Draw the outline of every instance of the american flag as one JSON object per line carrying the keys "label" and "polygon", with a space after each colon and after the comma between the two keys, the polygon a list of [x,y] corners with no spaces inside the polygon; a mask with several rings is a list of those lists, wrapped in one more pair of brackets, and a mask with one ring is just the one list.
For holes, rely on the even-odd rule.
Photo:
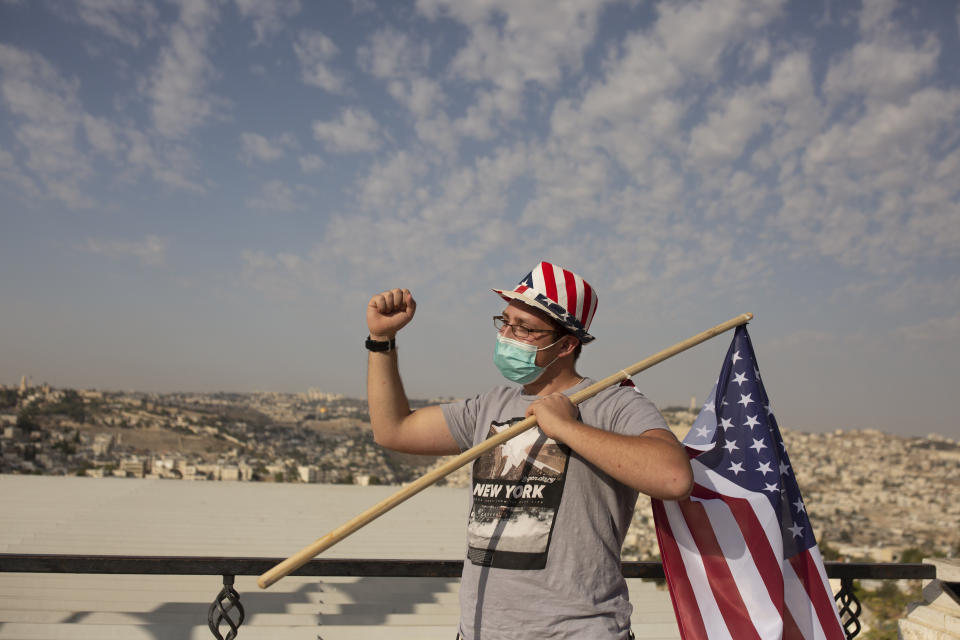
{"label": "american flag", "polygon": [[692,461],[695,485],[690,498],[679,502],[653,500],[654,516],[663,564],[683,640],[751,639],[844,640],[845,636],[813,532],[787,453],[762,383],[746,326],[739,326],[734,336],[715,388],[684,441]]}

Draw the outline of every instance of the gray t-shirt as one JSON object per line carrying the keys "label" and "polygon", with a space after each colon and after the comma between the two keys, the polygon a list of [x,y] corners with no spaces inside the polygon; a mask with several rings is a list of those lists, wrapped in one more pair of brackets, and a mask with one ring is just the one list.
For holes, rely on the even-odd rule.
{"label": "gray t-shirt", "polygon": [[[626,640],[632,611],[620,565],[620,552],[639,492],[615,480],[535,427],[475,459],[472,470],[472,496],[468,530],[468,549],[460,588],[461,632],[466,640],[512,640],[523,638]],[[523,395],[520,387],[500,386],[476,397],[441,407],[450,432],[463,451],[524,418],[525,409],[537,397]],[[582,423],[626,435],[638,435],[651,428],[668,428],[654,405],[632,387],[610,387],[578,406]],[[590,379],[564,392],[569,396],[593,383]]]}

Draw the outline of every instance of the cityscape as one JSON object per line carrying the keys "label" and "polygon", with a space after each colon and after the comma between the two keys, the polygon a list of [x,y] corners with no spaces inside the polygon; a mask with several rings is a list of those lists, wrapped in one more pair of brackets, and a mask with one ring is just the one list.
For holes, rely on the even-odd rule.
{"label": "cityscape", "polygon": [[[375,444],[369,425],[365,400],[314,390],[303,393],[154,393],[51,388],[47,385],[32,385],[24,377],[18,386],[0,386],[0,473],[209,481],[377,484],[398,485],[410,482],[442,463],[443,459],[394,453]],[[783,428],[783,436],[823,553],[829,559],[893,562],[935,556],[956,557],[960,551],[960,509],[952,485],[960,459],[960,442],[940,436],[904,437],[873,430],[838,430],[828,433],[809,433]],[[622,551],[626,560],[646,560],[660,557],[648,499],[641,496]],[[696,417],[692,406],[660,408],[672,429],[681,439]],[[437,484],[468,487],[469,469],[465,466]],[[451,399],[433,398],[410,402],[414,408]]]}

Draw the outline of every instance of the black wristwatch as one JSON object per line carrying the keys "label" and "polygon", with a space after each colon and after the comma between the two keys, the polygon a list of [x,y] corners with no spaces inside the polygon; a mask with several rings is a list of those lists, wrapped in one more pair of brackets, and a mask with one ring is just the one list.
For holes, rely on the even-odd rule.
{"label": "black wristwatch", "polygon": [[395,337],[390,339],[389,341],[380,341],[371,339],[368,334],[365,344],[366,349],[373,352],[388,352],[396,349],[396,344]]}

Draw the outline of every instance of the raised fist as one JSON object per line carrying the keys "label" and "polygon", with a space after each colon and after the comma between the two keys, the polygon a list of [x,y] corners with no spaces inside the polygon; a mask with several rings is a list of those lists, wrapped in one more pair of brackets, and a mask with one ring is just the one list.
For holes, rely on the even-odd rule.
{"label": "raised fist", "polygon": [[403,327],[412,320],[416,309],[416,304],[409,289],[392,289],[376,295],[372,297],[367,307],[366,315],[370,337],[375,340],[389,340]]}

